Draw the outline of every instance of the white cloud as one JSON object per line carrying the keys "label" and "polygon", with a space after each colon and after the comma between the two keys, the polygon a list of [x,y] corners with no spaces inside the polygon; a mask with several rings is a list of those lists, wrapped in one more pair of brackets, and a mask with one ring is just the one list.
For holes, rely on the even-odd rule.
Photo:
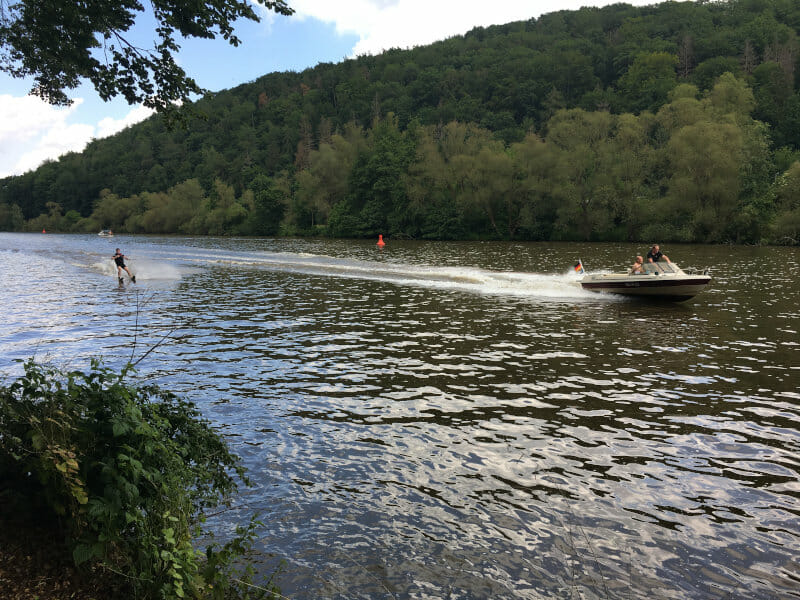
{"label": "white cloud", "polygon": [[106,117],[99,122],[97,126],[97,131],[94,137],[99,138],[107,137],[115,134],[130,126],[142,121],[154,114],[153,110],[140,105],[134,108],[126,115],[120,119],[114,119],[110,117]]}
{"label": "white cloud", "polygon": [[46,160],[55,159],[64,154],[71,151],[81,152],[92,137],[94,129],[93,125],[76,124],[71,125],[64,122],[58,122],[43,134],[33,139],[32,147],[19,155],[9,174],[20,174],[37,167]]}
{"label": "white cloud", "polygon": [[4,115],[0,123],[0,148],[5,149],[14,141],[34,138],[58,123],[63,121],[80,106],[82,100],[78,99],[71,107],[60,108],[49,105],[36,96],[15,97],[4,93],[0,98],[0,114]]}
{"label": "white cloud", "polygon": [[[543,14],[560,10],[575,10],[587,5],[600,6],[611,4],[614,0],[541,0],[534,2],[527,0],[496,0],[489,2],[474,0],[341,0],[335,3],[328,0],[293,0],[291,4],[298,18],[312,18],[334,24],[339,34],[357,34],[360,38],[353,50],[353,55],[376,54],[391,48],[406,48],[427,44],[465,33],[475,27],[502,24],[539,17]],[[655,0],[628,0],[628,3],[637,5],[652,4]]]}
{"label": "white cloud", "polygon": [[4,93],[0,98],[0,114],[4,115],[0,123],[0,177],[21,174],[38,166],[47,159],[55,159],[70,151],[81,152],[91,139],[109,136],[149,116],[153,112],[141,107],[133,108],[127,115],[120,119],[104,118],[97,125],[69,122],[84,101],[78,97],[71,107],[54,107],[33,96],[16,97]]}

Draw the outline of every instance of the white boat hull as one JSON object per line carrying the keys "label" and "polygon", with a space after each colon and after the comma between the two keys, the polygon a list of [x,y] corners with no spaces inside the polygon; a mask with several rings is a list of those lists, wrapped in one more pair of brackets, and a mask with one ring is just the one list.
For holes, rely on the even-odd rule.
{"label": "white boat hull", "polygon": [[710,276],[706,274],[688,274],[684,272],[674,264],[668,267],[659,265],[659,270],[651,269],[648,273],[634,275],[624,274],[597,274],[585,275],[581,281],[582,288],[589,291],[676,301],[686,301],[704,290],[711,280]]}

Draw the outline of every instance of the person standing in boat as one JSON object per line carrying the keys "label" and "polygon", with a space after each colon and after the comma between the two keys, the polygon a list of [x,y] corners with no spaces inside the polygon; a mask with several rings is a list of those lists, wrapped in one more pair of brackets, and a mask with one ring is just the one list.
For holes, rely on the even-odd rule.
{"label": "person standing in boat", "polygon": [[122,271],[124,270],[129,276],[132,282],[136,284],[136,279],[125,264],[124,259],[126,258],[124,254],[121,253],[120,248],[116,248],[115,255],[111,258],[114,260],[117,267],[117,272],[120,283],[123,283]]}
{"label": "person standing in boat", "polygon": [[658,244],[654,244],[647,254],[647,259],[648,263],[655,263],[663,260],[669,263],[671,262],[669,258],[660,251],[660,247]]}
{"label": "person standing in boat", "polygon": [[629,274],[633,275],[638,274],[644,274],[643,259],[640,255],[637,255],[635,261],[630,270]]}

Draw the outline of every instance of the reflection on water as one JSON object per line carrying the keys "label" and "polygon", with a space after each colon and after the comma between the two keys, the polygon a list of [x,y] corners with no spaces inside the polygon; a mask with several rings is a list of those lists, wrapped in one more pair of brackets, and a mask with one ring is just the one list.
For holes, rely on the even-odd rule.
{"label": "reflection on water", "polygon": [[633,245],[391,243],[381,252],[370,242],[115,237],[143,284],[118,288],[106,264],[107,242],[80,236],[0,236],[0,293],[7,315],[0,327],[0,366],[7,375],[19,370],[14,361],[35,354],[73,363],[98,354],[120,362],[141,354],[167,333],[170,339],[141,362],[140,376],[186,393],[227,433],[257,485],[242,494],[239,513],[223,515],[220,529],[258,509],[267,524],[260,546],[265,573],[284,562],[279,585],[290,598],[576,598],[784,598],[800,596],[798,501],[798,426],[800,253],[793,249],[675,246],[667,252],[684,266],[713,266],[711,287],[689,304],[653,305],[584,293],[568,270],[579,256],[588,269],[619,269],[640,249]]}

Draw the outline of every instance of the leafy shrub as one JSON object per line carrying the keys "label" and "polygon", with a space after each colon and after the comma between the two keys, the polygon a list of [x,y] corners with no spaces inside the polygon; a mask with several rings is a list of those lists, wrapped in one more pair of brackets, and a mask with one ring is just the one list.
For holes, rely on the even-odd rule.
{"label": "leafy shrub", "polygon": [[123,577],[135,597],[148,598],[204,597],[221,598],[263,596],[270,592],[248,584],[249,571],[238,579],[232,565],[246,553],[257,521],[239,532],[239,537],[223,547],[211,546],[202,554],[192,546],[192,538],[200,533],[204,509],[228,503],[238,481],[247,482],[243,466],[193,404],[155,386],[132,387],[122,382],[128,368],[117,374],[93,361],[91,372],[63,372],[28,361],[23,377],[0,390],[0,476],[8,490],[27,496],[32,505],[40,499],[59,519],[61,534],[65,535],[77,565],[99,564]]}

